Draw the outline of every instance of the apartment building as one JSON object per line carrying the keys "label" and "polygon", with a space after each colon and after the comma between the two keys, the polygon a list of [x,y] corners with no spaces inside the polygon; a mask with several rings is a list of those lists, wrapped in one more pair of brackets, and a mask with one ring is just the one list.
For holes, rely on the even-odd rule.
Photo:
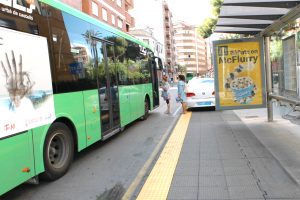
{"label": "apartment building", "polygon": [[207,57],[207,49],[205,40],[198,35],[196,31],[196,27],[190,25],[184,22],[179,22],[174,25],[174,30],[175,34],[174,35],[176,53],[176,64],[186,67],[187,72],[192,72],[196,74],[204,75],[208,72]]}
{"label": "apartment building", "polygon": [[172,17],[172,13],[167,4],[164,0],[148,0],[142,1],[136,0],[134,8],[130,11],[132,15],[135,19],[135,29],[144,29],[151,28],[153,31],[153,37],[157,39],[158,42],[162,44],[162,53],[158,56],[162,59],[165,66],[172,71],[175,65],[175,58],[173,33]]}
{"label": "apartment building", "polygon": [[60,0],[63,2],[66,4],[67,4],[81,11],[82,11],[82,1],[84,0]]}
{"label": "apartment building", "polygon": [[163,44],[158,41],[154,36],[153,33],[153,29],[148,27],[149,28],[141,29],[135,29],[130,31],[129,34],[130,34],[136,38],[146,43],[153,49],[154,53],[155,56],[160,57],[163,53]]}
{"label": "apartment building", "polygon": [[133,17],[129,14],[129,10],[133,8],[134,4],[133,0],[60,0],[63,2],[96,18],[101,21],[106,23],[119,29],[125,32],[129,32],[130,29],[135,26],[135,21]]}
{"label": "apartment building", "polygon": [[165,65],[168,69],[170,74],[174,72],[175,60],[175,53],[174,30],[172,20],[172,13],[169,8],[168,4],[164,1],[163,4],[163,13],[164,19],[163,17],[164,25],[164,31],[165,43],[164,41],[165,49]]}

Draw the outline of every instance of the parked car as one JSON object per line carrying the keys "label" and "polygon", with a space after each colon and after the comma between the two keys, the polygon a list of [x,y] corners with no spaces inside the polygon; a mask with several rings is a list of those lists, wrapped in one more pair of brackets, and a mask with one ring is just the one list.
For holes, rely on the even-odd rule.
{"label": "parked car", "polygon": [[215,105],[215,96],[214,83],[214,79],[212,78],[206,78],[194,77],[188,82],[187,87],[187,106],[188,108],[201,107],[214,107]]}

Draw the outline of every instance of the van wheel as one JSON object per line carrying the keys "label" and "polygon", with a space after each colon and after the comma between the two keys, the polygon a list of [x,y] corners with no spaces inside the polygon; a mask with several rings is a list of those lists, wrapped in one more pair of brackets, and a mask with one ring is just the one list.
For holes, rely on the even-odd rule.
{"label": "van wheel", "polygon": [[74,152],[74,143],[72,135],[70,130],[64,123],[57,122],[52,125],[49,129],[45,140],[43,156],[44,158],[44,162],[45,172],[41,176],[42,179],[52,181],[57,179],[64,175],[68,170],[73,160]]}
{"label": "van wheel", "polygon": [[141,120],[146,120],[148,118],[149,114],[149,103],[147,99],[145,99],[144,104],[144,114],[141,118]]}

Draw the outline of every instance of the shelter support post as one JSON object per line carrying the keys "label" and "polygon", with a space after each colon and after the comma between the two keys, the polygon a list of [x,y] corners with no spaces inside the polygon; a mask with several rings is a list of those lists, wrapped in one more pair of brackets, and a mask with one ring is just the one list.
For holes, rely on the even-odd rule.
{"label": "shelter support post", "polygon": [[270,57],[270,37],[264,37],[265,47],[265,53],[264,51],[265,57],[265,65],[266,77],[267,95],[267,110],[268,122],[273,122],[273,113],[272,96],[271,98],[272,90],[272,75]]}

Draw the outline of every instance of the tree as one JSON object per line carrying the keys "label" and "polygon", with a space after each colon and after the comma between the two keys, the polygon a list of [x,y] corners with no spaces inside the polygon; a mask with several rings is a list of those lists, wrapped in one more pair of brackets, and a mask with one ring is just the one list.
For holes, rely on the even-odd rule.
{"label": "tree", "polygon": [[198,33],[204,38],[206,38],[210,36],[213,32],[215,28],[215,26],[217,22],[220,11],[223,1],[224,0],[211,0],[211,4],[213,8],[212,11],[212,12],[214,16],[210,18],[206,18],[202,24],[198,29]]}
{"label": "tree", "polygon": [[219,16],[221,7],[223,3],[223,0],[211,0],[211,5],[213,6],[213,10],[212,11],[214,16],[217,16],[215,17]]}
{"label": "tree", "polygon": [[182,73],[180,74],[185,74],[186,72],[186,67],[179,64],[178,64],[177,68],[178,66],[178,72]]}
{"label": "tree", "polygon": [[216,18],[206,18],[203,23],[198,29],[198,33],[202,36],[200,37],[207,38],[213,33],[214,28],[215,24],[216,26],[217,20]]}
{"label": "tree", "polygon": [[245,35],[237,34],[233,34],[227,33],[225,34],[224,34],[220,36],[220,40],[224,40],[235,39],[239,39],[243,37],[241,36],[245,37]]}
{"label": "tree", "polygon": [[270,50],[270,55],[271,61],[277,61],[281,59],[282,57],[283,50],[281,49],[283,48],[282,45],[282,40],[277,39],[273,39],[275,40],[271,41]]}

